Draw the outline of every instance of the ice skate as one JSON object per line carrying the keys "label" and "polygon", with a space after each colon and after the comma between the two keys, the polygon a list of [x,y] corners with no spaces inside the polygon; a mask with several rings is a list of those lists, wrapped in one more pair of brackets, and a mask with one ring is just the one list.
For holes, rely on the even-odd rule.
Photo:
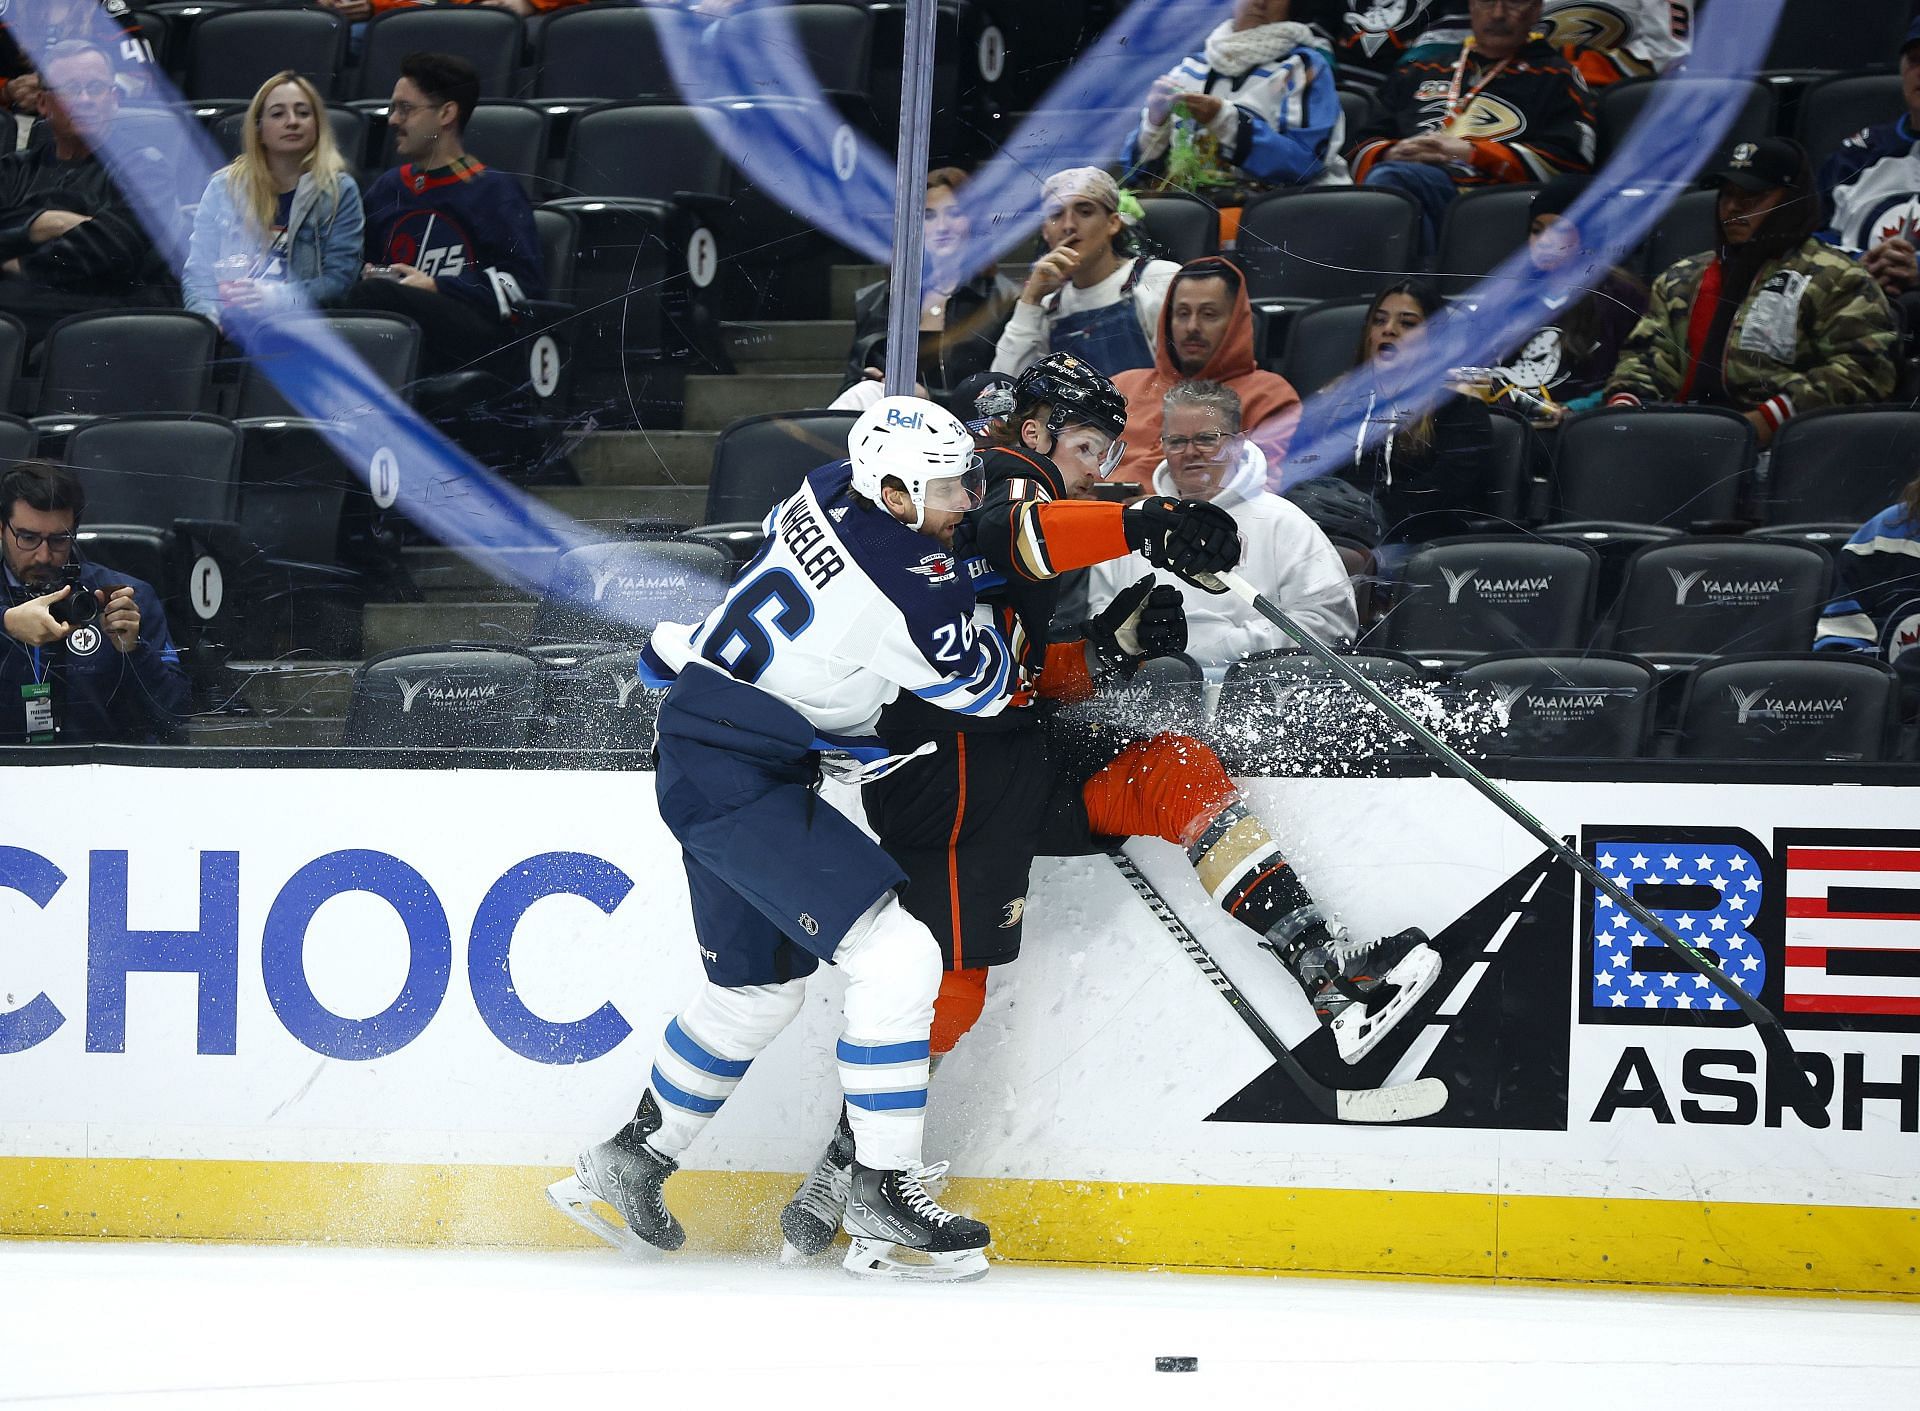
{"label": "ice skate", "polygon": [[930,1281],[964,1281],[984,1277],[988,1269],[984,1253],[992,1238],[985,1224],[943,1209],[927,1192],[924,1184],[945,1175],[946,1162],[895,1171],[870,1168],[854,1162],[842,1225],[852,1242],[843,1266],[854,1276]]}
{"label": "ice skate", "polygon": [[[653,1250],[677,1251],[685,1241],[685,1231],[664,1204],[663,1184],[678,1168],[677,1162],[650,1149],[644,1137],[659,1129],[660,1117],[650,1092],[643,1096],[636,1119],[613,1137],[587,1149],[577,1158],[574,1174],[548,1187],[548,1199],[569,1219],[630,1255],[643,1255]],[[594,1201],[604,1202],[622,1217],[624,1227],[606,1219],[594,1208]]]}
{"label": "ice skate", "polygon": [[1333,925],[1297,934],[1290,942],[1272,934],[1262,944],[1274,952],[1302,984],[1322,1025],[1332,1032],[1340,1058],[1349,1065],[1362,1059],[1415,1006],[1439,978],[1443,964],[1423,931],[1414,927],[1375,942],[1357,942],[1345,928]]}
{"label": "ice skate", "polygon": [[784,1241],[779,1263],[787,1265],[825,1253],[839,1232],[848,1197],[854,1153],[854,1139],[844,1107],[836,1130],[812,1171],[779,1215]]}

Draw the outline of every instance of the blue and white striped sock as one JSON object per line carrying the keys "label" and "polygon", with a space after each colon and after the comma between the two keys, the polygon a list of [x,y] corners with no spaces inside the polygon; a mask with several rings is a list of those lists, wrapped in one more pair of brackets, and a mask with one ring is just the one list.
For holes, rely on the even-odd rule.
{"label": "blue and white striped sock", "polygon": [[836,1055],[855,1139],[857,1159],[866,1166],[887,1170],[919,1166],[928,1086],[930,1045],[926,1037],[904,1041],[869,1041],[848,1037],[839,1039]]}
{"label": "blue and white striped sock", "polygon": [[750,1067],[751,1059],[732,1059],[720,1056],[689,1029],[684,1015],[668,1022],[651,1074],[651,1087],[663,1118],[660,1130],[648,1137],[648,1144],[663,1155],[676,1158],[690,1145],[732,1093]]}

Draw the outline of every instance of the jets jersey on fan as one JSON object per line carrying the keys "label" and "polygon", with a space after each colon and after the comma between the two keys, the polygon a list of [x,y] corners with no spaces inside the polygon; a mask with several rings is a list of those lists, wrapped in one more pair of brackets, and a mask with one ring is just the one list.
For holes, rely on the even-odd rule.
{"label": "jets jersey on fan", "polygon": [[1824,610],[1816,629],[1814,650],[1844,650],[1875,654],[1901,672],[1911,683],[1920,682],[1920,608],[1920,521],[1902,504],[1894,504],[1861,526],[1836,559],[1836,596]]}
{"label": "jets jersey on fan", "polygon": [[797,493],[774,509],[764,525],[769,538],[718,607],[698,625],[661,624],[652,637],[650,651],[674,673],[698,659],[783,701],[828,736],[870,735],[882,707],[904,689],[944,709],[967,715],[992,716],[1007,706],[1013,673],[1008,648],[994,627],[976,624],[974,594],[960,565],[936,541],[901,524],[881,509],[862,507],[851,498],[851,466],[843,461],[816,469]]}
{"label": "jets jersey on fan", "polygon": [[1896,120],[1865,129],[1851,137],[1822,166],[1818,181],[1828,206],[1829,227],[1822,237],[1851,253],[1862,253],[1897,237],[1920,245],[1920,144],[1907,115]]}

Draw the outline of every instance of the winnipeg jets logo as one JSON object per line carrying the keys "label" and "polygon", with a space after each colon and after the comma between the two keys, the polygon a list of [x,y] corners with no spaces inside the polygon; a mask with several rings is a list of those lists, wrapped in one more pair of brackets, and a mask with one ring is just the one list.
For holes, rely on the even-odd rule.
{"label": "winnipeg jets logo", "polygon": [[99,650],[103,640],[101,632],[93,625],[84,625],[71,632],[65,641],[69,654],[82,657],[90,656]]}
{"label": "winnipeg jets logo", "polygon": [[1902,239],[1914,244],[1920,236],[1920,198],[1908,197],[1889,206],[1877,214],[1873,222],[1871,235],[1866,243],[1869,249],[1894,239]]}
{"label": "winnipeg jets logo", "polygon": [[412,265],[428,276],[458,276],[467,268],[472,242],[458,223],[439,211],[417,211],[409,214],[396,223],[387,247],[387,262]]}
{"label": "winnipeg jets logo", "polygon": [[933,584],[943,584],[953,581],[956,575],[956,561],[949,555],[942,553],[933,553],[923,558],[919,564],[908,566],[908,571],[926,578]]}
{"label": "winnipeg jets logo", "polygon": [[1747,725],[1750,714],[1763,703],[1767,693],[1772,688],[1770,684],[1748,692],[1732,685],[1727,688],[1736,710],[1736,725]]}
{"label": "winnipeg jets logo", "polygon": [[429,684],[430,678],[425,678],[418,681],[411,681],[396,677],[396,683],[400,688],[402,700],[401,708],[403,713],[410,713],[419,694]]}
{"label": "winnipeg jets logo", "polygon": [[1892,661],[1920,644],[1920,613],[1912,613],[1890,626],[1886,636],[1886,648],[1888,659]]}
{"label": "winnipeg jets logo", "polygon": [[1667,570],[1675,586],[1675,602],[1677,606],[1684,606],[1691,590],[1705,574],[1706,570],[1700,570],[1689,573],[1683,573],[1679,570],[1671,567]]}
{"label": "winnipeg jets logo", "polygon": [[1447,582],[1448,588],[1448,604],[1453,605],[1458,603],[1460,594],[1465,587],[1479,572],[1479,567],[1456,571],[1442,566],[1441,571]]}

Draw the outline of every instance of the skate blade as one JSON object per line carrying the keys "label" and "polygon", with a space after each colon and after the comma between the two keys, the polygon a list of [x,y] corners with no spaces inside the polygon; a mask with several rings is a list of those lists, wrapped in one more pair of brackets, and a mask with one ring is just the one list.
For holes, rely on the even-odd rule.
{"label": "skate blade", "polygon": [[1385,1005],[1370,1014],[1364,1013],[1358,1005],[1351,1006],[1336,1019],[1332,1026],[1338,1052],[1344,1062],[1351,1065],[1369,1053],[1436,983],[1443,967],[1439,956],[1430,946],[1423,944],[1414,948],[1384,978],[1399,990]]}
{"label": "skate blade", "polygon": [[546,1191],[547,1198],[560,1213],[593,1235],[633,1258],[656,1257],[661,1251],[641,1239],[623,1225],[606,1219],[594,1207],[598,1199],[575,1174],[550,1184]]}
{"label": "skate blade", "polygon": [[984,1249],[934,1253],[914,1249],[883,1238],[866,1238],[855,1236],[842,1266],[853,1277],[922,1282],[966,1282],[986,1277],[988,1266]]}

